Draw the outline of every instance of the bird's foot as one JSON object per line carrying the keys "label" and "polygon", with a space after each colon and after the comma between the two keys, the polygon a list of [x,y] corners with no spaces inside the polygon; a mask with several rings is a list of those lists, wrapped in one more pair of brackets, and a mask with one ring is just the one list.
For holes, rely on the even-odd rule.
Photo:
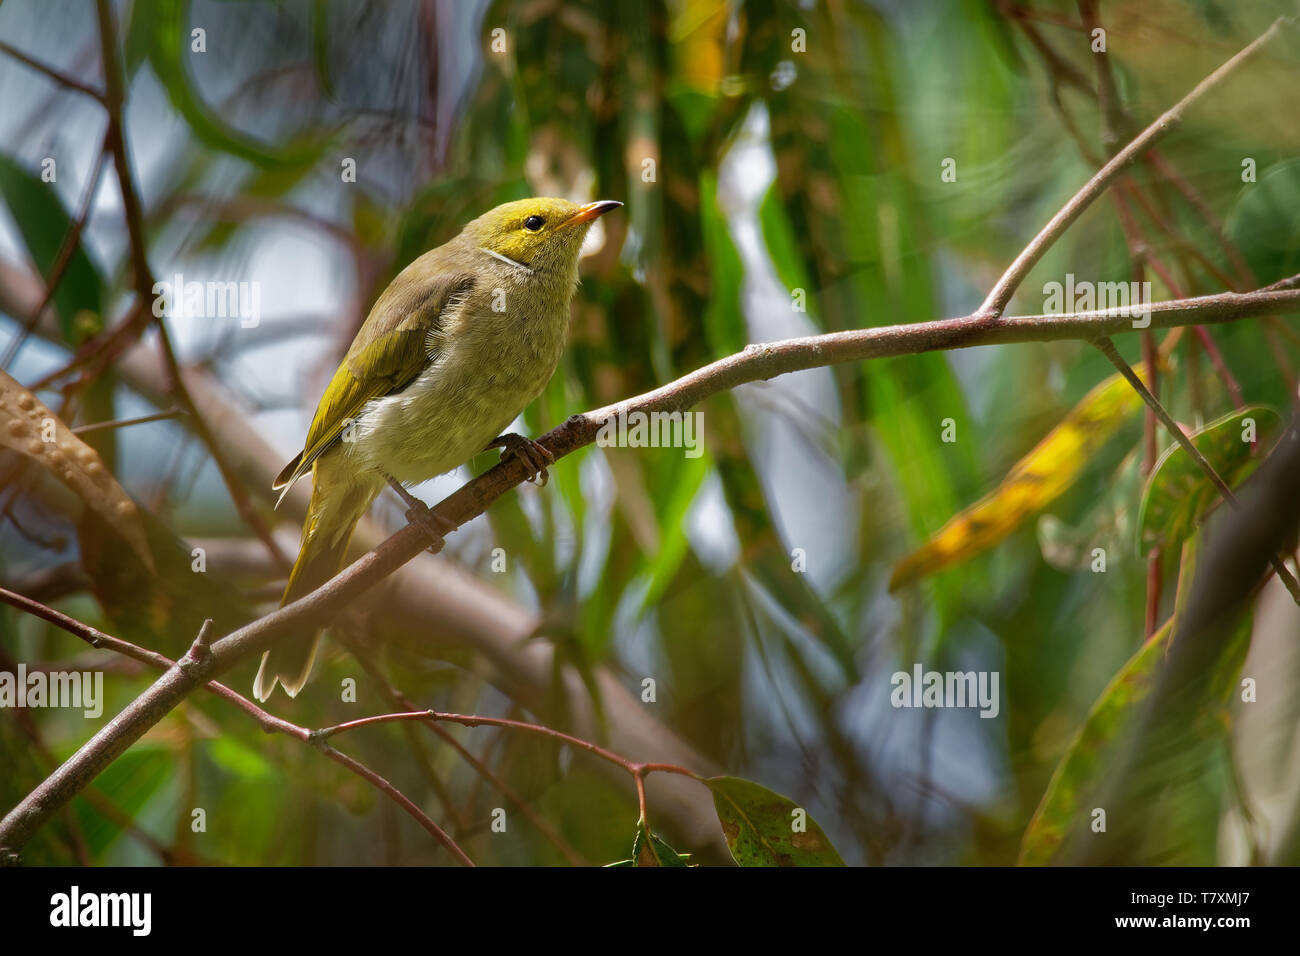
{"label": "bird's foot", "polygon": [[555,456],[541,444],[517,433],[508,433],[494,439],[485,447],[489,448],[498,447],[502,448],[501,459],[504,460],[511,456],[518,457],[530,468],[529,482],[536,480],[539,487],[546,485],[549,477],[547,467],[555,462]]}
{"label": "bird's foot", "polygon": [[431,540],[430,551],[435,554],[441,551],[445,545],[444,534],[457,530],[457,524],[436,514],[423,501],[411,494],[392,476],[384,475],[386,480],[407,507],[405,517],[409,524],[416,526]]}

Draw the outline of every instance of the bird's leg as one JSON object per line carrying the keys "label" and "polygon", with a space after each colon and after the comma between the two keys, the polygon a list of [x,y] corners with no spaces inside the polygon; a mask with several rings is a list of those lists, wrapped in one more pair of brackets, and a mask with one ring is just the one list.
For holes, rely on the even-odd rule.
{"label": "bird's leg", "polygon": [[487,444],[485,450],[495,447],[502,447],[501,460],[514,456],[522,460],[531,470],[527,481],[532,482],[536,479],[539,486],[546,486],[549,477],[547,467],[555,462],[555,456],[541,444],[517,433],[509,433],[497,437]]}
{"label": "bird's leg", "polygon": [[456,530],[457,526],[454,522],[436,515],[423,501],[411,494],[391,475],[383,474],[385,480],[407,506],[405,516],[408,522],[423,531],[433,542],[429,549],[433,554],[441,551],[444,545],[444,534]]}

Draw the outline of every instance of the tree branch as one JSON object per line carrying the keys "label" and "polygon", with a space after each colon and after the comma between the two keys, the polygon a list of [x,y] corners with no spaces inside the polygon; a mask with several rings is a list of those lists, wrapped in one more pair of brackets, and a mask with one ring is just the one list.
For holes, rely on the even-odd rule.
{"label": "tree branch", "polygon": [[[1264,34],[1217,70],[1104,166],[1020,253],[975,314],[955,319],[847,331],[747,347],[651,392],[571,418],[539,440],[557,459],[593,443],[606,420],[635,412],[681,412],[720,392],[785,373],[850,361],[984,345],[1067,339],[1095,340],[1132,329],[1132,317],[1126,309],[1004,319],[1001,313],[1024,277],[1051,244],[1124,167],[1177,124],[1187,108],[1258,52],[1286,21],[1279,19]],[[208,653],[174,665],[45,780],[0,822],[0,847],[16,851],[44,822],[197,687],[272,644],[277,638],[327,617],[423,551],[428,542],[422,531],[409,524],[311,594],[239,629],[212,644]],[[1300,310],[1300,294],[1285,279],[1278,289],[1231,293],[1150,304],[1150,328],[1233,321],[1251,316]],[[465,485],[433,508],[436,516],[455,528],[485,511],[494,501],[529,477],[527,464],[511,457]],[[124,193],[129,189],[124,150],[114,149]],[[105,0],[99,0],[103,29],[111,35],[111,14]],[[142,258],[143,246],[133,241],[133,254]],[[117,56],[105,39],[105,59]]]}
{"label": "tree branch", "polygon": [[0,53],[6,54],[49,78],[58,84],[67,88],[84,94],[102,103],[105,101],[105,94],[91,86],[64,73],[32,57],[6,42],[0,40]]}
{"label": "tree branch", "polygon": [[[635,412],[683,411],[720,392],[782,374],[849,361],[994,344],[1081,338],[1091,340],[1132,329],[1132,318],[1124,308],[1090,312],[997,319],[983,314],[925,323],[854,330],[751,346],[648,393],[571,418],[539,440],[558,459],[595,442],[601,426],[609,419]],[[309,595],[239,629],[212,644],[208,658],[184,669],[173,667],[113,719],[0,822],[0,846],[15,850],[50,816],[198,686],[272,644],[279,636],[323,620],[422,552],[429,544],[423,532],[409,524]],[[1151,328],[1163,328],[1190,324],[1225,322],[1261,314],[1300,311],[1300,290],[1244,292],[1150,304]],[[529,477],[528,465],[512,457],[472,480],[431,510],[455,528],[484,512],[496,500]]]}
{"label": "tree branch", "polygon": [[1096,198],[1101,195],[1118,174],[1167,135],[1181,122],[1186,111],[1207,93],[1259,53],[1281,30],[1284,24],[1294,23],[1294,18],[1276,19],[1267,30],[1202,81],[1180,101],[1160,116],[1125,147],[1117,153],[1063,206],[1021,252],[991,290],[978,313],[1000,317],[1016,290],[1032,268],[1063,233]]}
{"label": "tree branch", "polygon": [[[475,865],[449,835],[385,778],[351,757],[324,744],[320,735],[269,713],[247,698],[225,685],[211,680],[203,688],[233,704],[253,718],[266,733],[280,732],[314,748],[376,787],[410,815],[461,862],[469,867]],[[161,670],[187,670],[210,652],[209,639],[212,621],[206,620],[186,657],[177,663],[163,655],[108,634],[54,609],[4,588],[0,588],[0,601],[46,621],[98,648],[104,648]]]}
{"label": "tree branch", "polygon": [[[1240,509],[1240,503],[1232,490],[1209,462],[1120,355],[1110,339],[1102,337],[1093,343],[1098,348],[1126,379],[1175,440],[1191,457],[1204,474],[1208,476],[1224,500],[1234,509]],[[1296,603],[1300,606],[1300,585],[1279,556],[1275,554],[1269,557],[1272,567]]]}
{"label": "tree branch", "polygon": [[[97,0],[97,6],[106,90],[104,102],[108,117],[107,141],[113,157],[123,203],[135,289],[139,306],[144,309],[152,299],[155,282],[148,258],[142,205],[131,172],[128,149],[123,126],[125,93],[117,45],[117,32],[109,0]],[[164,319],[160,317],[155,324],[159,334],[159,345],[177,402],[192,419],[194,429],[211,455],[239,515],[266,547],[275,560],[287,571],[292,563],[279,547],[262,518],[253,508],[246,492],[211,433],[186,388]]]}

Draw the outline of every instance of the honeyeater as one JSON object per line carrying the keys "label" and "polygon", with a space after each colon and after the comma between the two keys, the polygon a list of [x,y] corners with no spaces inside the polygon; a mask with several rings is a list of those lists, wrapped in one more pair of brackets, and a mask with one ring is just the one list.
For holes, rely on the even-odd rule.
{"label": "honeyeater", "polygon": [[[272,485],[284,493],[309,471],[314,484],[299,551],[280,605],[284,606],[315,589],[340,570],[354,527],[386,483],[392,485],[412,507],[407,515],[430,515],[401,488],[448,472],[491,446],[523,458],[544,483],[549,452],[525,437],[501,433],[546,386],[564,349],[582,242],[594,219],[622,204],[608,200],[580,205],[558,198],[533,198],[502,204],[467,224],[455,238],[417,258],[398,275],[378,298],[319,402],[301,452],[283,470]],[[278,682],[294,697],[308,679],[320,636],[320,630],[287,636],[264,654],[254,684],[254,696],[265,702]]]}

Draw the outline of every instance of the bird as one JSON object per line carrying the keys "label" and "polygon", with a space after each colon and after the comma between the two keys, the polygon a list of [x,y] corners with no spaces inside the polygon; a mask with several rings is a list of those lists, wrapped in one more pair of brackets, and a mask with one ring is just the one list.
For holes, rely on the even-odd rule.
{"label": "bird", "polygon": [[[271,487],[281,492],[277,506],[297,481],[311,474],[312,492],[298,553],[281,600],[282,607],[311,592],[339,572],[354,528],[381,490],[391,485],[408,505],[407,516],[440,540],[442,530],[431,523],[432,513],[405,488],[450,471],[491,447],[524,460],[540,486],[554,457],[541,444],[504,430],[544,389],[556,369],[567,341],[571,300],[578,284],[578,260],[584,237],[597,218],[623,205],[612,199],[579,204],[564,199],[543,197],[507,202],[470,221],[456,237],[416,258],[397,275],[376,301],[318,403],[302,449],[277,476]],[[263,654],[254,683],[254,696],[265,703],[278,683],[292,699],[308,681],[322,632],[318,630],[285,636]]]}

